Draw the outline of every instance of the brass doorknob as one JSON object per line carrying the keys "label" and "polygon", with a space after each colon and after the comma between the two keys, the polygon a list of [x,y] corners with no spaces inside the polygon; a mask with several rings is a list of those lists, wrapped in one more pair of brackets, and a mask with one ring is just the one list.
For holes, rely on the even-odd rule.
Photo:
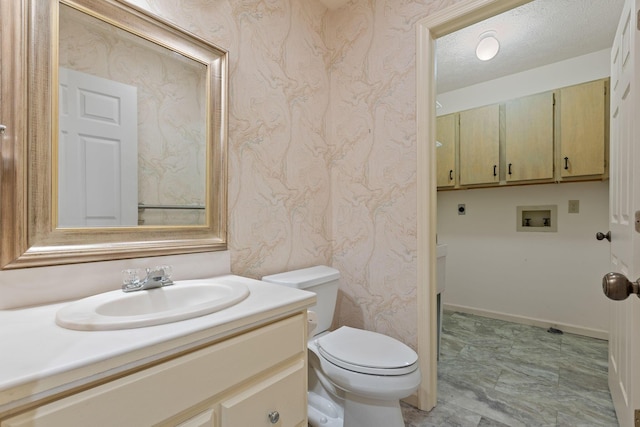
{"label": "brass doorknob", "polygon": [[630,294],[636,294],[640,299],[640,285],[638,281],[634,282],[629,281],[626,276],[620,273],[610,272],[603,277],[602,285],[604,294],[610,299],[618,301],[626,299]]}

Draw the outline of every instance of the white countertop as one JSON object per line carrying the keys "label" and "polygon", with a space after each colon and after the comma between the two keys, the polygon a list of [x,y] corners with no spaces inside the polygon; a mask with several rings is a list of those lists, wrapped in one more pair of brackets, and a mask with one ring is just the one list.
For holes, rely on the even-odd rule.
{"label": "white countertop", "polygon": [[232,278],[245,284],[250,288],[251,295],[236,305],[216,313],[192,319],[156,326],[113,331],[80,331],[64,329],[55,323],[55,312],[67,303],[12,310],[0,310],[0,415],[17,407],[53,394],[151,362],[197,345],[223,338],[229,335],[287,315],[311,306],[316,301],[313,293],[236,276],[229,275],[219,277]]}

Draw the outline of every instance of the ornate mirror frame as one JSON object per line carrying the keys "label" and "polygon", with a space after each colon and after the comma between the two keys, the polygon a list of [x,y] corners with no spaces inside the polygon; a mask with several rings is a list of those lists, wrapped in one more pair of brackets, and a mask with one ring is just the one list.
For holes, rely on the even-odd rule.
{"label": "ornate mirror frame", "polygon": [[[226,249],[227,171],[227,52],[171,24],[119,0],[20,0],[1,2],[0,9],[4,24],[0,27],[2,72],[0,78],[0,123],[7,127],[0,135],[2,162],[0,170],[0,269],[6,269],[220,250]],[[57,228],[54,210],[54,165],[58,165],[56,153],[57,129],[58,21],[60,4],[64,4],[181,54],[207,66],[207,125],[206,220],[205,225],[83,228]]]}

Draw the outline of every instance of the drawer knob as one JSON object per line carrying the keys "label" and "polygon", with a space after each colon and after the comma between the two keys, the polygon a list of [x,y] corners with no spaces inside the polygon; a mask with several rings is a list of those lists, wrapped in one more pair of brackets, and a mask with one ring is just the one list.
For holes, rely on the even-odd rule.
{"label": "drawer knob", "polygon": [[274,424],[278,422],[280,417],[279,412],[277,411],[273,411],[268,414],[269,419],[272,424]]}

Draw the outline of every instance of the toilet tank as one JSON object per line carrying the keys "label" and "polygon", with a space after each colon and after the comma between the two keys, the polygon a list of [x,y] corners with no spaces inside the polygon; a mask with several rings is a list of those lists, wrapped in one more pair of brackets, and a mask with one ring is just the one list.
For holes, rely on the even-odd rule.
{"label": "toilet tank", "polygon": [[266,282],[302,289],[316,293],[317,300],[316,305],[308,309],[317,313],[318,320],[318,326],[315,332],[316,335],[329,329],[333,319],[337,298],[338,286],[340,273],[336,269],[326,266],[316,266],[308,268],[302,269],[266,276],[261,279]]}

